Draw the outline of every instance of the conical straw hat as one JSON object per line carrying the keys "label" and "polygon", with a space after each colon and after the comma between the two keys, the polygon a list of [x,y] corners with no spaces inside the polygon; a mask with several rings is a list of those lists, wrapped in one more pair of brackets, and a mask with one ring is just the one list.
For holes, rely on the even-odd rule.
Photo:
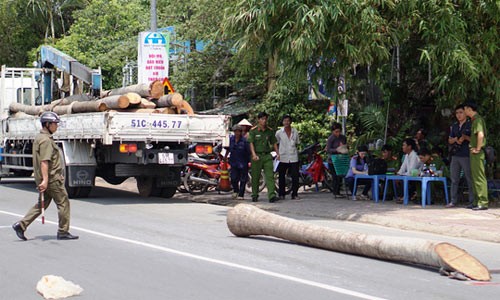
{"label": "conical straw hat", "polygon": [[238,124],[238,125],[245,126],[254,126],[246,119],[241,120]]}

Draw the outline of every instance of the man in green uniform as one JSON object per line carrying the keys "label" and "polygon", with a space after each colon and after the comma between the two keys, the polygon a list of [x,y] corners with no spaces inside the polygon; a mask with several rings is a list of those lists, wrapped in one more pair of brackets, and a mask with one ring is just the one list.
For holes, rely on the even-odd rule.
{"label": "man in green uniform", "polygon": [[470,163],[473,186],[474,194],[474,201],[471,207],[474,210],[488,210],[488,198],[487,179],[486,179],[484,162],[485,158],[484,148],[486,144],[486,127],[484,119],[477,113],[477,105],[472,102],[466,102],[464,105],[464,111],[467,116],[471,118],[472,123],[471,128],[471,134],[469,146],[470,150]]}
{"label": "man in green uniform", "polygon": [[[48,207],[53,198],[58,210],[59,226],[57,236],[57,240],[67,240],[78,239],[78,237],[69,233],[70,215],[70,205],[67,193],[65,189],[62,165],[62,158],[58,147],[52,138],[52,134],[56,132],[60,120],[58,115],[53,112],[44,112],[40,118],[42,128],[39,134],[35,138],[33,146],[33,157],[34,175],[37,188],[44,196],[44,210]],[[27,240],[24,234],[27,228],[41,213],[41,202],[39,198],[39,202],[30,209],[23,219],[16,223],[12,226],[20,240]]]}
{"label": "man in green uniform", "polygon": [[[278,200],[275,191],[275,183],[273,169],[273,159],[271,153],[272,149],[278,153],[277,142],[274,131],[269,127],[267,126],[268,114],[264,112],[260,112],[258,115],[258,125],[252,128],[249,133],[248,141],[250,144],[250,148],[252,157],[251,164],[252,186],[252,201],[257,203],[259,194],[259,183],[261,171],[263,169],[268,192],[268,200],[272,203]],[[279,161],[279,153],[277,158]]]}

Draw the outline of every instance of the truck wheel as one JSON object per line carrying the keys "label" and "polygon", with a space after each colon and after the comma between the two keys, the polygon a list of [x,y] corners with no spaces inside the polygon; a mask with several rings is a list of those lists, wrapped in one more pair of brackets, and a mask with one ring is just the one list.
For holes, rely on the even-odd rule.
{"label": "truck wheel", "polygon": [[160,196],[167,199],[172,198],[175,194],[177,190],[177,188],[175,187],[166,187],[161,189],[161,194]]}
{"label": "truck wheel", "polygon": [[70,187],[66,186],[66,188],[68,195],[69,198],[87,198],[89,195],[92,189],[92,187]]}
{"label": "truck wheel", "polygon": [[110,177],[106,176],[107,177],[102,177],[107,183],[115,185],[118,185],[122,183],[127,179],[129,178],[125,177],[118,177],[114,176]]}
{"label": "truck wheel", "polygon": [[154,182],[153,177],[147,176],[139,176],[137,177],[136,177],[138,192],[139,190],[139,195],[143,197],[147,197],[154,196],[153,194],[154,190]]}

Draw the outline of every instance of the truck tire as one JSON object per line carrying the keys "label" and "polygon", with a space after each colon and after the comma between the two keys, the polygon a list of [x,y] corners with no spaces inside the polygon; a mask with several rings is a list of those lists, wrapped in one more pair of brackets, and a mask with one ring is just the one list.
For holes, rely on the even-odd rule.
{"label": "truck tire", "polygon": [[122,183],[127,179],[129,178],[125,177],[118,177],[114,176],[110,177],[106,176],[107,177],[101,177],[108,183],[114,185],[118,185]]}
{"label": "truck tire", "polygon": [[159,195],[163,198],[168,198],[166,199],[172,198],[175,194],[177,190],[177,188],[175,187],[166,187],[161,189],[161,195]]}
{"label": "truck tire", "polygon": [[154,182],[153,177],[147,176],[137,176],[136,179],[138,192],[141,197],[146,197],[155,196],[153,195],[154,189]]}
{"label": "truck tire", "polygon": [[69,199],[70,198],[87,198],[89,195],[92,189],[92,187],[70,187],[65,184]]}

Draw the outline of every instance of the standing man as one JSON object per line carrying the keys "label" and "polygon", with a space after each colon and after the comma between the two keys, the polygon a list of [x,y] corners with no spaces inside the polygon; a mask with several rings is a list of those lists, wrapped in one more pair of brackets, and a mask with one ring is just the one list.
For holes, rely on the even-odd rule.
{"label": "standing man", "polygon": [[[67,192],[65,190],[61,155],[59,148],[53,140],[52,136],[56,131],[60,120],[58,115],[53,112],[44,112],[40,118],[42,128],[39,134],[35,138],[33,146],[33,156],[34,176],[38,191],[44,195],[44,209],[47,209],[52,199],[56,203],[58,211],[59,226],[57,236],[57,240],[67,240],[78,239],[78,237],[69,233],[70,217],[70,205]],[[41,198],[39,202],[30,209],[23,219],[16,223],[12,226],[20,240],[27,240],[24,234],[28,227],[41,213]]]}
{"label": "standing man", "polygon": [[245,187],[247,183],[248,177],[248,167],[250,160],[250,150],[249,145],[246,138],[242,137],[243,127],[237,124],[233,126],[234,135],[230,137],[230,145],[228,150],[226,153],[226,157],[230,152],[229,162],[231,169],[230,175],[231,177],[231,183],[233,190],[233,199],[244,200]]}
{"label": "standing man", "polygon": [[467,116],[470,117],[472,122],[471,127],[471,134],[469,147],[470,149],[470,165],[473,184],[474,196],[474,200],[471,208],[474,210],[488,210],[488,201],[487,179],[486,179],[484,163],[485,157],[484,148],[486,144],[486,127],[484,119],[477,113],[477,105],[472,102],[466,102],[464,105],[464,111]]}
{"label": "standing man", "polygon": [[415,140],[416,146],[413,150],[417,151],[424,148],[431,150],[431,147],[427,140],[426,141],[427,131],[423,128],[421,128],[417,130],[414,140]]}
{"label": "standing man", "polygon": [[278,144],[280,161],[278,166],[279,178],[279,199],[285,199],[286,172],[288,171],[292,179],[292,192],[291,196],[292,200],[298,198],[299,178],[299,160],[297,146],[300,143],[298,131],[294,128],[291,127],[292,119],[290,115],[284,115],[282,119],[283,128],[277,131],[275,136]]}
{"label": "standing man", "polygon": [[340,193],[341,182],[342,178],[337,176],[336,173],[335,168],[332,161],[332,154],[347,154],[347,137],[341,134],[342,129],[342,125],[336,122],[331,125],[331,134],[327,140],[326,151],[328,154],[328,164],[330,171],[332,175],[333,183],[333,191],[334,195],[338,196],[342,195]]}
{"label": "standing man", "polygon": [[267,125],[268,115],[265,111],[258,114],[258,125],[252,128],[249,133],[248,141],[250,144],[250,148],[252,157],[251,164],[252,186],[252,201],[257,203],[259,194],[259,181],[262,168],[264,171],[265,180],[268,192],[268,198],[271,203],[276,202],[278,199],[275,192],[275,186],[273,170],[273,159],[271,153],[273,149],[278,154],[277,159],[280,159],[274,131],[269,127]]}
{"label": "standing man", "polygon": [[451,161],[450,165],[451,181],[451,203],[446,205],[447,208],[451,208],[457,205],[459,181],[460,181],[460,174],[462,171],[466,179],[469,190],[469,206],[472,207],[474,200],[473,186],[471,174],[470,164],[469,145],[471,133],[471,123],[468,119],[464,111],[464,105],[459,105],[455,107],[455,114],[457,121],[451,126],[448,141],[450,148]]}

